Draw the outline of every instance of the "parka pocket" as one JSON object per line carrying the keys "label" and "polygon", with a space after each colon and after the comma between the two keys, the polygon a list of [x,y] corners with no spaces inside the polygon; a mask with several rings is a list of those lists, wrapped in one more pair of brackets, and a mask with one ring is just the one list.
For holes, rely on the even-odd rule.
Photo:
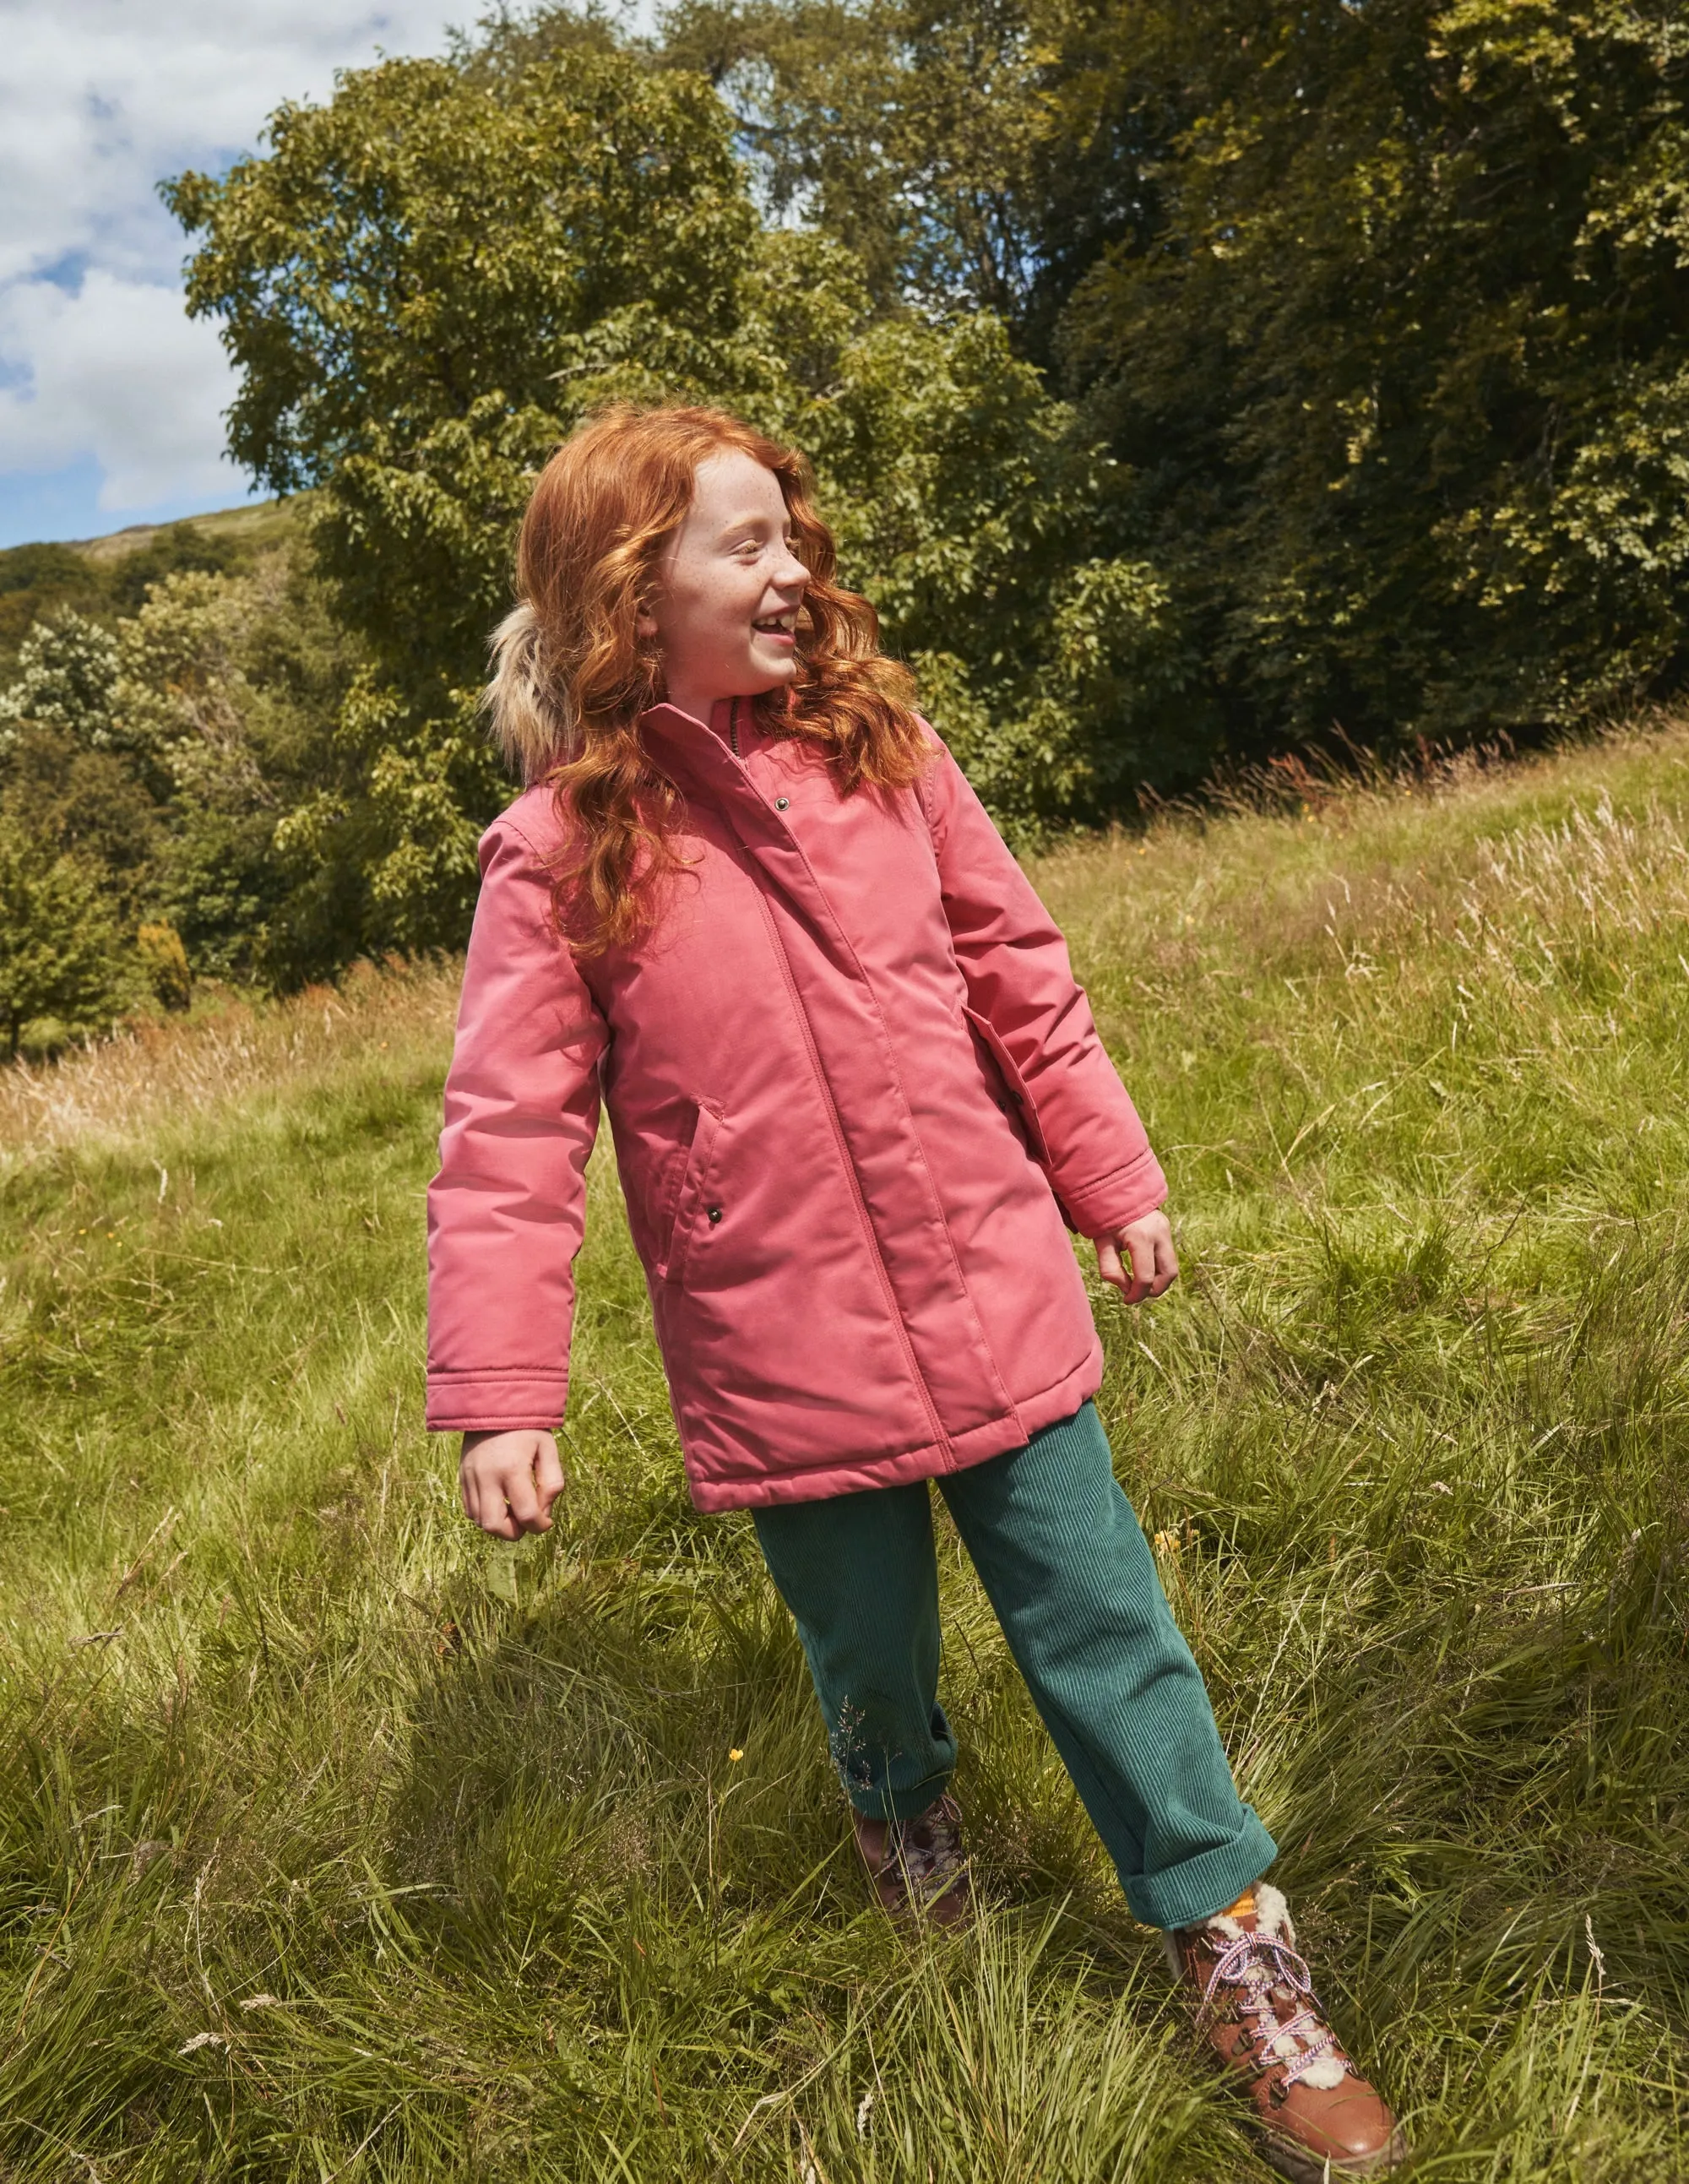
{"label": "parka pocket", "polygon": [[1010,1117],[1019,1124],[1034,1159],[1047,1170],[1050,1165],[1050,1156],[1034,1103],[1017,1066],[1006,1046],[989,1020],[972,1009],[963,1008],[967,1020],[993,1061],[1011,1102]]}
{"label": "parka pocket", "polygon": [[722,1120],[720,1111],[710,1102],[698,1102],[697,1118],[672,1216],[662,1243],[662,1254],[655,1270],[661,1280],[677,1282],[683,1278],[694,1234],[700,1220],[707,1217],[707,1194],[715,1145]]}

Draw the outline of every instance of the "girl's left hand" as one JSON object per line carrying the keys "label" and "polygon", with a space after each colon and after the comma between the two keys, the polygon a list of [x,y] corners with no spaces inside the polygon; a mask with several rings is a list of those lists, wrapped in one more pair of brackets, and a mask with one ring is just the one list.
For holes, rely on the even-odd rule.
{"label": "girl's left hand", "polygon": [[1099,1278],[1118,1290],[1128,1305],[1161,1296],[1178,1277],[1179,1264],[1169,1219],[1158,1209],[1119,1231],[1112,1237],[1095,1240]]}

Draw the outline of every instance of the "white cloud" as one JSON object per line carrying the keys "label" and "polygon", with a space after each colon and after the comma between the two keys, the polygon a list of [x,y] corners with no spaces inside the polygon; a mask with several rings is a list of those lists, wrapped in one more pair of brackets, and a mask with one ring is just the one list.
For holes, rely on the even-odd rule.
{"label": "white cloud", "polygon": [[255,144],[266,118],[285,99],[328,95],[336,70],[391,53],[439,51],[453,15],[473,15],[442,0],[390,0],[380,8],[338,6],[325,0],[4,0],[5,67],[0,73],[0,481],[96,457],[103,470],[99,508],[120,511],[176,498],[242,494],[244,479],[220,460],[223,411],[234,390],[213,327],[185,318],[179,286],[186,241],[157,198],[157,180],[191,165],[215,168]]}
{"label": "white cloud", "polygon": [[232,398],[236,383],[213,326],[186,317],[179,292],[169,287],[137,281],[97,269],[87,273],[75,295],[45,281],[21,281],[0,292],[0,365],[16,383],[0,388],[0,472],[38,472],[59,469],[92,453],[103,473],[98,505],[103,510],[126,510],[171,499],[242,493],[245,479],[223,459],[222,411]]}
{"label": "white cloud", "polygon": [[285,99],[327,95],[336,68],[372,59],[378,47],[404,53],[439,49],[449,14],[443,0],[394,0],[385,8],[347,8],[321,0],[14,0],[4,10],[6,64],[0,82],[0,281],[30,275],[87,251],[112,270],[154,276],[176,267],[182,241],[154,195],[159,176],[253,146],[268,115]]}

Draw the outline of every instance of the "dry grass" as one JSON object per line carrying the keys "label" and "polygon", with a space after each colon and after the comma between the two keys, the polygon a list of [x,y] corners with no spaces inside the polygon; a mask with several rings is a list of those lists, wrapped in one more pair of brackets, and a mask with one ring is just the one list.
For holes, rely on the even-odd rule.
{"label": "dry grass", "polygon": [[344,1069],[350,1056],[376,1063],[382,1054],[437,1056],[449,1040],[461,967],[454,962],[354,968],[337,989],[314,987],[285,1000],[265,1002],[221,994],[184,1020],[148,1020],[53,1062],[0,1070],[0,1164],[29,1159],[53,1150],[134,1139],[249,1100],[255,1092],[295,1094]]}

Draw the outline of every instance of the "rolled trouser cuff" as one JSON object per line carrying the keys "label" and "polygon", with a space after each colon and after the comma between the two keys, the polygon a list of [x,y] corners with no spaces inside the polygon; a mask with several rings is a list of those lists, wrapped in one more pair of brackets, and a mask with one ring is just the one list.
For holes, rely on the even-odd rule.
{"label": "rolled trouser cuff", "polygon": [[887,1784],[871,1789],[844,1784],[852,1808],[867,1818],[886,1821],[915,1819],[949,1790],[951,1771],[945,1770],[915,1785],[900,1789]]}
{"label": "rolled trouser cuff", "polygon": [[1241,1807],[1243,1825],[1237,1837],[1152,1875],[1119,1875],[1133,1914],[1144,1924],[1166,1930],[1194,1925],[1227,1908],[1268,1869],[1277,1854],[1277,1845],[1251,1808]]}

